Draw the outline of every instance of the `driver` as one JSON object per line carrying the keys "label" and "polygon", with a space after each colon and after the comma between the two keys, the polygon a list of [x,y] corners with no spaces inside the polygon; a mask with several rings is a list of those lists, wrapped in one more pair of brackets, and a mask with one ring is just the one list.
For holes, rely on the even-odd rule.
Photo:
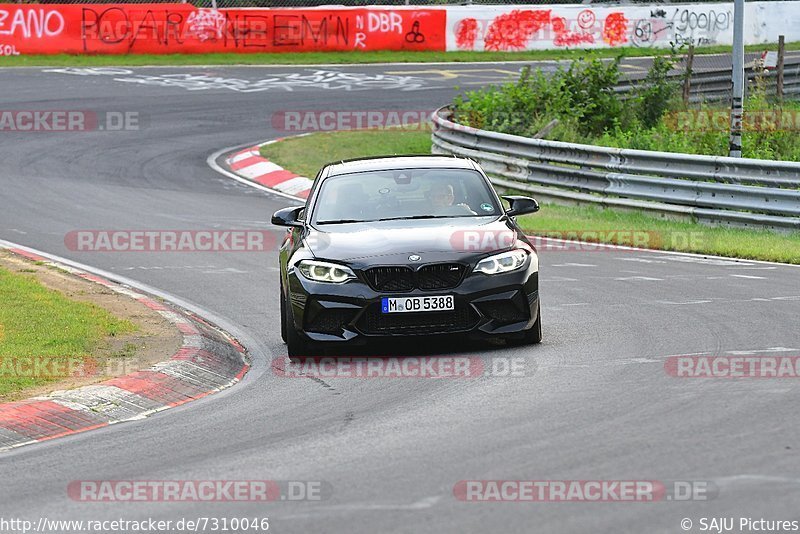
{"label": "driver", "polygon": [[439,215],[477,215],[466,203],[454,204],[455,198],[454,189],[452,185],[444,183],[434,183],[426,195],[431,205],[434,214]]}

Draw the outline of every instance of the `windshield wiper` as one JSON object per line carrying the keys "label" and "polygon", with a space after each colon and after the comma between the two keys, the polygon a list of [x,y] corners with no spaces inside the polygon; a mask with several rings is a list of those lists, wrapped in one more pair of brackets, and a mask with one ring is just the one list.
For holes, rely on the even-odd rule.
{"label": "windshield wiper", "polygon": [[371,222],[369,221],[349,219],[340,219],[338,220],[334,220],[316,221],[316,224],[335,224],[354,223]]}
{"label": "windshield wiper", "polygon": [[379,221],[405,220],[426,219],[446,218],[450,218],[453,216],[447,216],[425,215],[417,215],[413,216],[407,216],[387,218],[379,219]]}

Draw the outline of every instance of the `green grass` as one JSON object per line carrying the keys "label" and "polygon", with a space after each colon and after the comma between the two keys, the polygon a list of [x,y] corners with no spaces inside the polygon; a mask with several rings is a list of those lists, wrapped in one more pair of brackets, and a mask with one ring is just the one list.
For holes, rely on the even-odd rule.
{"label": "green grass", "polygon": [[390,129],[382,130],[360,130],[343,132],[317,133],[308,136],[291,138],[262,147],[262,155],[297,174],[313,178],[322,166],[331,161],[360,157],[400,154],[429,154],[431,145],[430,129],[424,126],[413,130]]}
{"label": "green grass", "polygon": [[[676,112],[675,116],[662,118],[654,127],[649,128],[639,125],[629,130],[616,129],[599,136],[583,136],[573,142],[610,147],[710,155],[727,156],[729,151],[730,133],[720,121],[712,127],[694,124],[690,119],[685,125],[671,117],[680,116],[682,112]],[[800,102],[786,101],[779,107],[764,101],[760,105],[751,103],[749,98],[744,106],[746,110],[742,140],[742,155],[746,158],[791,161],[800,161],[800,138],[797,131],[800,124],[796,124],[795,117],[800,117]],[[706,117],[713,116],[728,118],[730,109],[704,107],[700,110],[692,109],[682,115]],[[762,126],[756,122],[762,118],[774,120],[774,124]],[[564,140],[561,135],[547,137],[554,140]],[[780,117],[784,117],[786,126],[782,126]],[[750,125],[749,117],[756,117]],[[569,134],[570,138],[575,138],[574,134]]]}
{"label": "green grass", "polygon": [[[93,355],[93,351],[102,346],[107,338],[134,331],[137,327],[128,321],[118,319],[99,307],[86,303],[71,300],[59,292],[45,288],[31,276],[17,274],[0,267],[0,399],[19,392],[24,389],[49,383],[59,379],[50,375],[59,373],[49,366],[37,370],[29,365],[33,362],[54,362],[62,366],[71,363],[78,363]],[[38,376],[25,376],[31,373]]]}
{"label": "green grass", "polygon": [[625,245],[740,258],[800,264],[800,231],[788,235],[765,230],[749,230],[707,226],[694,223],[661,219],[638,212],[625,212],[591,206],[571,207],[543,203],[541,211],[533,215],[519,217],[518,222],[525,231],[535,235]]}
{"label": "green grass", "polygon": [[[800,264],[800,232],[786,234],[764,231],[725,228],[663,219],[637,212],[625,212],[593,207],[571,207],[543,203],[541,210],[534,215],[519,217],[519,222],[524,229],[534,234],[615,244],[645,246],[651,248],[761,260]],[[430,154],[430,132],[426,130],[403,130],[387,129],[320,133],[289,139],[262,147],[262,153],[271,160],[286,168],[309,177],[315,176],[320,167],[332,161],[354,157],[395,154]]]}
{"label": "green grass", "polygon": [[[667,54],[669,49],[657,49],[630,47],[622,47],[611,49],[566,49],[511,52],[492,52],[458,51],[449,52],[427,51],[308,52],[300,53],[229,53],[156,55],[152,54],[108,55],[27,55],[0,57],[0,67],[53,66],[88,67],[93,66],[202,65],[346,64],[359,63],[402,63],[530,61],[555,59],[596,58],[611,58],[620,55],[627,57],[638,57]],[[695,54],[730,53],[730,46],[707,46],[697,48]],[[748,52],[759,52],[767,48],[775,48],[775,45],[756,45],[746,47]],[[786,43],[786,50],[800,50],[800,42]]]}

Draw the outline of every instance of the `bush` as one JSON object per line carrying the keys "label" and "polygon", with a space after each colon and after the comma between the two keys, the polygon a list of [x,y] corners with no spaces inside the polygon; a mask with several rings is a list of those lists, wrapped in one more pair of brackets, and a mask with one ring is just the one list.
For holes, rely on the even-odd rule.
{"label": "bush", "polygon": [[634,103],[637,118],[645,128],[652,128],[656,126],[670,108],[674,108],[678,86],[676,82],[668,77],[675,64],[674,50],[672,55],[654,57],[652,65],[643,83],[638,86]]}
{"label": "bush", "polygon": [[[454,99],[455,121],[480,128],[529,137],[539,132],[554,118],[560,122],[547,136],[554,140],[626,148],[727,156],[729,142],[728,119],[710,127],[676,124],[674,112],[716,113],[724,119],[729,111],[720,105],[715,108],[703,103],[687,110],[678,97],[679,84],[669,74],[677,61],[674,50],[672,55],[654,58],[651,68],[642,83],[623,101],[614,90],[619,80],[619,58],[610,62],[576,60],[567,68],[560,68],[550,75],[526,67],[516,82],[469,92]],[[772,127],[762,121],[748,128],[747,113],[752,117],[766,113],[766,117],[780,117],[780,113],[792,113],[794,118],[800,116],[800,104],[773,102],[766,95],[765,84],[756,80],[745,103],[745,131],[743,135],[743,156],[752,158],[800,161],[800,137],[797,133],[798,123],[782,128],[779,123]]]}
{"label": "bush", "polygon": [[555,117],[585,135],[597,135],[619,124],[622,106],[613,89],[619,79],[619,58],[609,63],[596,59],[588,62],[575,61],[566,69],[560,68],[549,77],[539,70],[533,71],[526,66],[517,81],[498,87],[494,86],[466,93],[466,99],[460,96],[454,100],[455,117],[457,121],[477,127],[519,135],[533,136]]}

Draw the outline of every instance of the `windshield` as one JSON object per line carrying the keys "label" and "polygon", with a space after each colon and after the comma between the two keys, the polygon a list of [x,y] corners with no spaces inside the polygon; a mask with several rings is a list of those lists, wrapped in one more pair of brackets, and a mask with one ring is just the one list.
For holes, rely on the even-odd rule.
{"label": "windshield", "polygon": [[322,183],[315,205],[313,222],[319,224],[377,221],[399,219],[419,219],[488,216],[499,215],[501,211],[497,204],[496,198],[483,176],[474,170],[460,169],[403,169],[354,173],[330,177]]}

